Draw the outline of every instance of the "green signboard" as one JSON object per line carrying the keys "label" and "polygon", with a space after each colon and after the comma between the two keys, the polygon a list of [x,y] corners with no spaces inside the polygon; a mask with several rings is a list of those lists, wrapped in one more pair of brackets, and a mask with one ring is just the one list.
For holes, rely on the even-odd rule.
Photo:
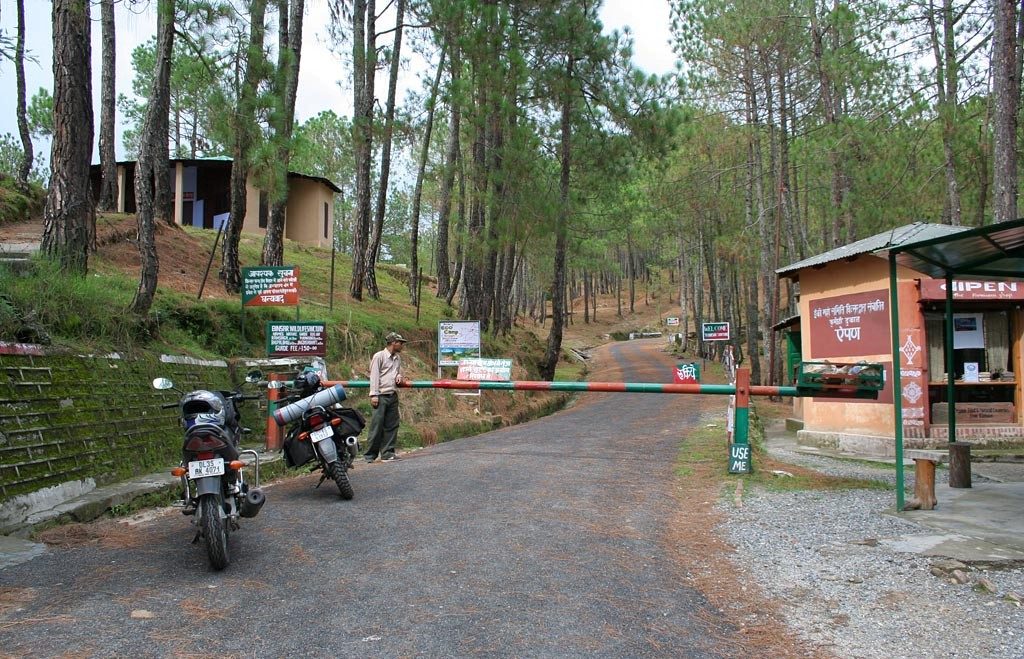
{"label": "green signboard", "polygon": [[749,444],[731,444],[729,447],[729,462],[728,473],[750,473],[752,469],[751,448]]}
{"label": "green signboard", "polygon": [[294,322],[282,322],[270,321],[266,323],[267,353],[269,357],[278,357],[295,356],[302,357],[326,355],[326,323],[322,321]]}

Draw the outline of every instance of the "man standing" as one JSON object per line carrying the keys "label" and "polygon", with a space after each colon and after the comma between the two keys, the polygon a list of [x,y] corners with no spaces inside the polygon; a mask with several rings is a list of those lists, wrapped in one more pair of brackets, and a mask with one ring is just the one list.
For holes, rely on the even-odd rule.
{"label": "man standing", "polygon": [[369,446],[364,455],[366,462],[373,462],[378,456],[384,461],[391,461],[397,459],[395,452],[396,439],[400,421],[397,387],[403,383],[400,354],[406,341],[399,333],[391,332],[385,338],[387,343],[386,348],[374,354],[371,360],[369,380],[370,386],[370,401],[374,411],[369,430]]}

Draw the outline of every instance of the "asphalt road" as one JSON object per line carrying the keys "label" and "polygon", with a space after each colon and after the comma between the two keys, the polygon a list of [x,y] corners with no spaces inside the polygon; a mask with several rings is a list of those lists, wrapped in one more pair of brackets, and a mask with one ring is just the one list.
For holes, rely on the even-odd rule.
{"label": "asphalt road", "polygon": [[[117,535],[82,547],[51,550],[29,562],[0,571],[0,655],[153,656],[511,656],[704,657],[727,656],[731,624],[690,587],[672,555],[670,525],[675,506],[673,464],[682,433],[699,421],[699,397],[643,394],[588,394],[570,409],[544,419],[415,452],[392,464],[359,465],[351,474],[357,497],[343,502],[330,482],[315,491],[316,476],[298,477],[269,488],[263,512],[231,537],[232,564],[220,574],[209,570],[202,545],[192,545],[189,521],[173,509]],[[657,340],[615,344],[608,349],[618,366],[602,373],[634,381],[671,381],[671,360],[657,350]]]}

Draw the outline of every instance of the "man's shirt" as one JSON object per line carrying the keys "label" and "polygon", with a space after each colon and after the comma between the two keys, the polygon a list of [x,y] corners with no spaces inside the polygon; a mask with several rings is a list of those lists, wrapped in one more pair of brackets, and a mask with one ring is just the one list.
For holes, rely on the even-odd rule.
{"label": "man's shirt", "polygon": [[396,392],[396,377],[401,374],[401,356],[384,349],[374,354],[371,360],[369,381],[370,381],[370,397]]}

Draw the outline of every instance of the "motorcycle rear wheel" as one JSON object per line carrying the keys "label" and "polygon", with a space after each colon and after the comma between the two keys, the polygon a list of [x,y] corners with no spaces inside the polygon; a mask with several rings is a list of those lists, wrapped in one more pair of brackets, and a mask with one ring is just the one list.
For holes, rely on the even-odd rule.
{"label": "motorcycle rear wheel", "polygon": [[347,470],[345,466],[339,462],[335,462],[327,465],[328,475],[333,479],[337,486],[342,499],[347,500],[351,500],[354,496],[354,491],[347,474]]}
{"label": "motorcycle rear wheel", "polygon": [[229,564],[228,541],[228,533],[225,521],[221,516],[222,508],[220,497],[214,494],[204,495],[200,502],[201,512],[201,528],[205,541],[210,564],[216,570],[222,570]]}

